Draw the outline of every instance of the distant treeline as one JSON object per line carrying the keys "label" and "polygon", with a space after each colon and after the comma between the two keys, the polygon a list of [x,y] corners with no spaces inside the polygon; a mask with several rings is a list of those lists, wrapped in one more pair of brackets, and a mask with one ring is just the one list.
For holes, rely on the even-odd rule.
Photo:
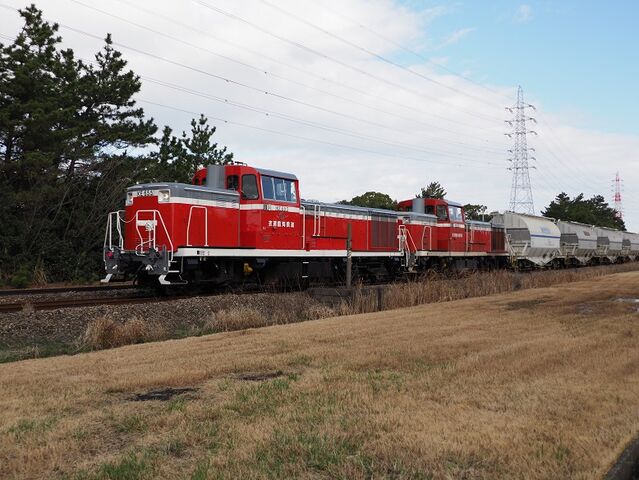
{"label": "distant treeline", "polygon": [[[625,231],[625,224],[614,209],[609,206],[602,195],[596,195],[587,200],[584,195],[580,194],[571,199],[567,194],[562,192],[547,206],[541,215],[560,220],[570,221],[603,227],[607,227]],[[380,192],[370,191],[349,200],[343,200],[339,203],[365,207],[397,210],[398,202],[388,195]],[[466,218],[470,220],[482,220],[489,221],[491,217],[487,212],[487,206],[479,204],[465,204],[464,209],[466,213]],[[447,192],[440,183],[435,181],[422,188],[416,197],[429,198],[444,198]]]}

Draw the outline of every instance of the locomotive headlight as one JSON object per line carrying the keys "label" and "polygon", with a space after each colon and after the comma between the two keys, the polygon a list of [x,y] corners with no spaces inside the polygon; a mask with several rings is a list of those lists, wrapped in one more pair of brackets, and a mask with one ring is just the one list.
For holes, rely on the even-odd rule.
{"label": "locomotive headlight", "polygon": [[168,202],[170,199],[170,191],[168,190],[159,190],[158,193],[158,202],[162,203],[164,202]]}
{"label": "locomotive headlight", "polygon": [[133,203],[133,199],[134,197],[133,192],[127,192],[126,197],[125,205],[127,206],[131,206]]}

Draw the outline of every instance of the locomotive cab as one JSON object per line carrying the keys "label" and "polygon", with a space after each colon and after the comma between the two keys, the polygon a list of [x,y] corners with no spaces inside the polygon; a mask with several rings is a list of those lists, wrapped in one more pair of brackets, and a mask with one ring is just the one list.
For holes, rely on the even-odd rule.
{"label": "locomotive cab", "polygon": [[433,213],[437,218],[438,226],[440,231],[439,240],[437,244],[437,249],[447,251],[466,251],[466,231],[463,205],[444,199],[438,199],[428,198],[424,200],[425,204],[426,213]]}
{"label": "locomotive cab", "polygon": [[206,185],[212,188],[222,188],[239,193],[239,248],[298,249],[303,247],[300,240],[302,225],[300,217],[300,205],[298,180],[296,176],[288,173],[251,167],[244,165],[234,165],[220,166],[214,165],[198,171],[193,178],[194,185]]}
{"label": "locomotive cab", "polygon": [[433,250],[456,252],[454,251],[463,252],[466,250],[466,226],[464,209],[462,205],[458,203],[444,199],[428,198],[403,201],[399,203],[400,210],[407,211],[417,211],[423,209],[420,213],[424,213],[435,216],[437,220],[437,234],[436,239],[433,243]]}
{"label": "locomotive cab", "polygon": [[425,213],[434,215],[437,217],[438,223],[454,223],[463,224],[465,220],[463,205],[444,199],[424,198],[425,208]]}

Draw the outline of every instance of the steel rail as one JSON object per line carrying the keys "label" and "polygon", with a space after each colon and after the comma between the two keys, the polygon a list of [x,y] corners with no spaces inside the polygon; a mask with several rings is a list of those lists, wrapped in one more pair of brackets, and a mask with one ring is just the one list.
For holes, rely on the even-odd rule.
{"label": "steel rail", "polygon": [[57,287],[28,288],[24,289],[0,289],[0,297],[5,296],[36,295],[39,294],[56,294],[72,292],[89,292],[110,291],[123,290],[135,288],[135,286],[131,284],[120,284],[118,285],[109,285],[99,286],[95,285],[83,286]]}
{"label": "steel rail", "polygon": [[106,305],[139,304],[153,302],[162,302],[185,297],[172,297],[138,296],[136,297],[118,297],[108,298],[102,297],[80,298],[75,298],[31,301],[27,300],[13,303],[0,303],[0,314],[27,311],[31,311],[52,310],[64,308],[72,308],[96,306]]}

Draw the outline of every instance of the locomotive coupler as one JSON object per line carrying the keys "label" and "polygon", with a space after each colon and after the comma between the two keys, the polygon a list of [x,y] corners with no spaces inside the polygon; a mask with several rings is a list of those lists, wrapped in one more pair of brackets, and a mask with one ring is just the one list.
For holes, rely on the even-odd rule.
{"label": "locomotive coupler", "polygon": [[105,268],[106,274],[105,278],[101,279],[101,283],[108,283],[113,280],[122,279],[120,278],[124,276],[120,270],[120,259],[121,253],[120,249],[116,247],[114,248],[105,247],[104,249],[103,256],[105,264]]}
{"label": "locomotive coupler", "polygon": [[150,275],[165,275],[169,273],[169,257],[165,246],[160,250],[151,247],[148,252],[143,256],[141,258],[144,270]]}

